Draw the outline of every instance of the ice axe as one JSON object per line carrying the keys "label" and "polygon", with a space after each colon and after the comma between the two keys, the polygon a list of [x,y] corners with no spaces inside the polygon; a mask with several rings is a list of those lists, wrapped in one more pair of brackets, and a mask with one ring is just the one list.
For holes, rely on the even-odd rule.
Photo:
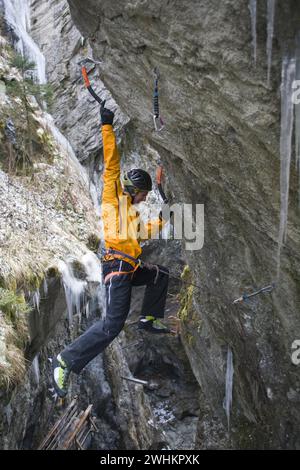
{"label": "ice axe", "polygon": [[101,64],[101,62],[95,60],[88,57],[88,58],[82,60],[78,62],[78,66],[79,64],[81,66],[81,70],[85,85],[89,92],[97,102],[101,105],[103,101],[96,93],[92,87],[89,80],[87,71],[86,66],[89,63],[97,64]]}

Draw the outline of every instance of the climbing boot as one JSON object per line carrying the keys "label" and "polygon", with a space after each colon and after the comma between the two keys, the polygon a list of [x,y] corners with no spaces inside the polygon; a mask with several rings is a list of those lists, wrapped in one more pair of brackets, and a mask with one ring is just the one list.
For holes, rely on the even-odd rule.
{"label": "climbing boot", "polygon": [[68,390],[68,381],[71,370],[67,366],[66,362],[62,358],[60,354],[52,359],[52,378],[53,384],[55,391],[60,398],[64,398],[67,394]]}
{"label": "climbing boot", "polygon": [[163,324],[159,319],[152,316],[147,316],[145,317],[141,317],[139,321],[138,327],[139,329],[143,329],[151,333],[158,334],[170,333],[170,329]]}

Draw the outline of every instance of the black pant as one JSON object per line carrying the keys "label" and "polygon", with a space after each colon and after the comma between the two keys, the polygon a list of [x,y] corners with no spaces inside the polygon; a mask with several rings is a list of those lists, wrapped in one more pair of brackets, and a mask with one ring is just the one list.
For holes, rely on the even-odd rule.
{"label": "black pant", "polygon": [[[105,284],[106,292],[106,316],[102,319],[98,321],[66,348],[62,351],[61,355],[69,367],[73,372],[78,373],[96,356],[106,348],[121,331],[125,323],[130,307],[131,294],[132,286],[139,286],[146,285],[141,314],[143,316],[151,315],[157,318],[163,318],[168,288],[168,282],[169,278],[168,274],[144,266],[139,268],[132,274],[120,274],[110,277]],[[107,261],[103,263],[103,279],[112,272],[118,271],[132,271],[133,267],[127,262],[119,260]],[[167,272],[168,268],[157,266]]]}

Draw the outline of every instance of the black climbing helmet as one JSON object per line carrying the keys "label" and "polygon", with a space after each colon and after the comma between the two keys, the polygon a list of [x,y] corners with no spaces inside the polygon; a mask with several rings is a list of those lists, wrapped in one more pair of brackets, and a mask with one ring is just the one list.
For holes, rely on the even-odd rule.
{"label": "black climbing helmet", "polygon": [[125,174],[123,178],[124,189],[128,191],[131,195],[139,191],[152,191],[152,180],[150,175],[145,171],[141,169],[132,169]]}

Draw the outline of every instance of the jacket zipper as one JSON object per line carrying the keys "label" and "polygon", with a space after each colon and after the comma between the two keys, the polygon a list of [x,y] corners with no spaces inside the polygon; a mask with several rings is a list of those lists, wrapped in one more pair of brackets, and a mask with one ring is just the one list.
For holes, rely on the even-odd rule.
{"label": "jacket zipper", "polygon": [[118,193],[117,181],[115,181],[115,185],[116,195],[118,202],[119,219],[119,236],[122,230],[122,217],[120,207],[120,202],[119,198]]}

